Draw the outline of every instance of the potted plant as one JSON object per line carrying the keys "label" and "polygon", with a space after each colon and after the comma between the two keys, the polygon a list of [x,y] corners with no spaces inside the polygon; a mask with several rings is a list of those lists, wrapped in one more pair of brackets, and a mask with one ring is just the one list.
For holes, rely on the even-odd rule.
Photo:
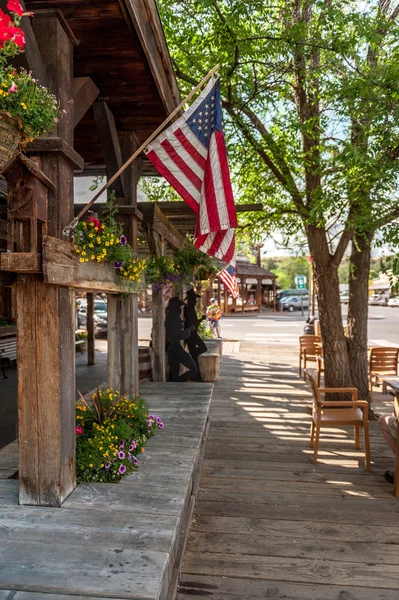
{"label": "potted plant", "polygon": [[74,230],[73,239],[75,250],[81,263],[92,261],[98,263],[107,262],[111,264],[118,275],[128,280],[132,291],[137,291],[140,283],[142,283],[142,277],[146,264],[144,260],[140,260],[137,254],[131,247],[123,233],[122,225],[116,219],[117,209],[114,204],[115,197],[114,193],[107,199],[105,215],[100,219],[97,214],[91,213],[87,220],[80,221]]}
{"label": "potted plant", "polygon": [[197,249],[192,243],[188,242],[184,247],[176,251],[174,258],[175,269],[181,276],[182,282],[190,286],[196,282],[207,280],[217,273],[218,269],[216,264],[213,258]]}
{"label": "potted plant", "polygon": [[33,13],[26,13],[18,0],[10,0],[7,4],[8,14],[0,9],[0,173],[7,169],[14,159],[19,149],[23,149],[26,144],[46,131],[51,130],[66,111],[61,109],[55,96],[44,87],[29,73],[23,69],[15,69],[8,62],[24,50],[25,42],[24,31],[20,28],[21,18],[33,16]]}
{"label": "potted plant", "polygon": [[165,256],[153,255],[147,261],[145,274],[145,278],[147,285],[153,285],[157,289],[163,289],[181,280],[181,274],[176,269],[173,259]]}
{"label": "potted plant", "polygon": [[81,352],[86,352],[87,348],[87,331],[83,330],[79,330],[75,332],[75,340],[76,352],[80,351]]}
{"label": "potted plant", "polygon": [[127,392],[123,394],[117,390],[96,388],[97,390],[86,397],[79,393],[80,397],[76,407],[76,425],[77,447],[76,458],[78,483],[95,481],[99,482],[118,483],[122,477],[136,470],[139,463],[138,458],[143,451],[146,441],[160,430],[164,428],[164,424],[159,416],[149,413],[146,401],[140,396]]}

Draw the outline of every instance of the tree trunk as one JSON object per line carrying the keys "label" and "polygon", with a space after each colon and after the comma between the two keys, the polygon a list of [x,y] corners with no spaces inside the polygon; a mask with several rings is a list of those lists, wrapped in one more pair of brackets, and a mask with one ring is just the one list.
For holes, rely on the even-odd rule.
{"label": "tree trunk", "polygon": [[343,329],[339,287],[338,266],[334,263],[328,247],[324,229],[308,226],[307,231],[309,246],[313,261],[317,289],[319,316],[322,340],[325,371],[325,387],[352,387],[352,382],[347,343]]}
{"label": "tree trunk", "polygon": [[352,242],[352,248],[350,259],[349,300],[347,326],[347,338],[349,361],[353,385],[359,390],[359,398],[370,401],[368,386],[368,357],[367,353],[368,331],[368,295],[372,234],[356,239],[356,244]]}

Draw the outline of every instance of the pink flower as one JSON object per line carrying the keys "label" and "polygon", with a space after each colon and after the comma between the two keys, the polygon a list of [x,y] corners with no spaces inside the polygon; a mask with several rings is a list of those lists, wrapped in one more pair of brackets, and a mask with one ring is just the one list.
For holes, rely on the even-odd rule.
{"label": "pink flower", "polygon": [[62,112],[65,114],[67,114],[67,110],[66,109],[62,109]]}
{"label": "pink flower", "polygon": [[56,116],[54,119],[55,124],[56,122],[57,124],[59,120]]}
{"label": "pink flower", "polygon": [[12,12],[13,12],[19,16],[22,16],[25,12],[20,3],[19,0],[9,0],[7,4],[7,9]]}
{"label": "pink flower", "polygon": [[12,82],[12,84],[10,88],[9,87],[9,92],[12,93],[16,92],[18,91],[18,87],[15,82]]}
{"label": "pink flower", "polygon": [[80,435],[83,434],[83,428],[81,426],[77,426],[76,429],[76,435]]}

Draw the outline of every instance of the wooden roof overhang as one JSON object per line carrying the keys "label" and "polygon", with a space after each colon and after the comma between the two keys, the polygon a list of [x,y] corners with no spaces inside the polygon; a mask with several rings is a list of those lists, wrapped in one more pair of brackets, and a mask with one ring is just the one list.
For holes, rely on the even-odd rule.
{"label": "wooden roof overhang", "polygon": [[[119,136],[133,132],[139,143],[143,143],[148,137],[176,107],[180,99],[179,92],[155,0],[26,0],[26,9],[39,15],[42,10],[54,10],[59,11],[75,40],[74,57],[74,78],[90,78],[98,91],[97,99],[106,103],[115,120],[115,128]],[[75,127],[74,149],[85,161],[84,174],[105,174],[105,158],[93,110],[89,107]],[[146,162],[144,166],[144,174],[154,174],[153,166]],[[75,114],[79,111],[75,100]]]}

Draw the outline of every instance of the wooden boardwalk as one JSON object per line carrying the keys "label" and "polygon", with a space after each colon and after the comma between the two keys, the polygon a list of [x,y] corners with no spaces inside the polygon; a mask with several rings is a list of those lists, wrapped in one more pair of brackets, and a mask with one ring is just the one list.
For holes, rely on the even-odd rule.
{"label": "wooden boardwalk", "polygon": [[[333,429],[322,432],[318,465],[312,466],[309,444],[311,394],[297,376],[297,352],[292,348],[268,348],[242,343],[240,348],[229,345],[230,354],[223,358],[221,379],[215,387],[211,408],[212,423],[200,480],[200,488],[176,600],[254,600],[259,598],[277,600],[399,600],[399,500],[393,497],[392,488],[383,478],[384,470],[393,468],[394,457],[386,445],[375,421],[371,425],[372,473],[367,473],[364,468],[363,453],[355,450],[352,430]],[[376,393],[382,410],[385,399],[387,413],[393,400]]]}

